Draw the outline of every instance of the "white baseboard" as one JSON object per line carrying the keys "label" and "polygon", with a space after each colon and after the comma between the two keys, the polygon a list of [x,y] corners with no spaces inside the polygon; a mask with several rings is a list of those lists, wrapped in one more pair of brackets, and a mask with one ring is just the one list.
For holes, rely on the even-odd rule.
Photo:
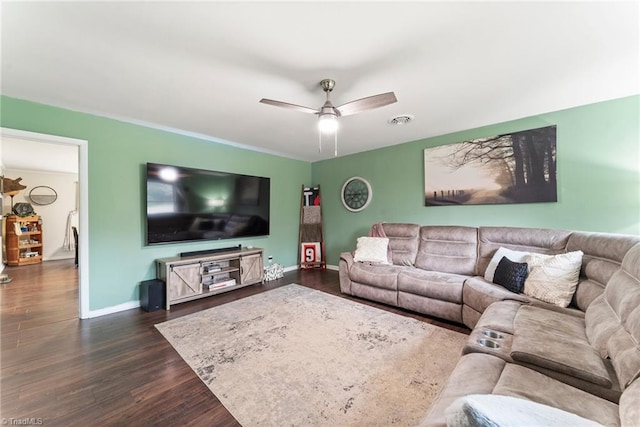
{"label": "white baseboard", "polygon": [[43,258],[43,262],[52,261],[69,260],[71,259],[72,260],[76,257],[73,255],[71,256],[58,256]]}
{"label": "white baseboard", "polygon": [[[93,318],[115,313],[132,309],[137,308],[141,306],[139,299],[138,301],[132,301],[114,306],[96,310],[90,310],[88,318]],[[298,265],[286,267],[284,269],[285,273],[286,272],[298,270]],[[337,271],[339,270],[339,267],[334,265],[327,265],[327,269]]]}
{"label": "white baseboard", "polygon": [[132,301],[114,306],[96,310],[90,310],[88,318],[93,318],[115,313],[132,309],[140,307],[140,300],[136,301]]}

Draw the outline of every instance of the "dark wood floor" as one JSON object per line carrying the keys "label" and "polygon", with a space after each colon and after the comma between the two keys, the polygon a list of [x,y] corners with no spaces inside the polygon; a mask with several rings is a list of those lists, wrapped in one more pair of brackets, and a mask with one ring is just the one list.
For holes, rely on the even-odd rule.
{"label": "dark wood floor", "polygon": [[467,328],[397,309],[340,295],[338,272],[314,270],[288,272],[282,279],[175,306],[168,312],[161,310],[150,313],[135,309],[87,320],[78,320],[78,291],[77,272],[72,261],[49,261],[39,265],[6,268],[4,272],[15,278],[10,284],[0,285],[1,344],[0,415],[7,424],[18,424],[25,420],[49,426],[102,425],[179,425],[234,426],[239,424],[154,327],[158,323],[291,283],[296,283],[468,334]]}

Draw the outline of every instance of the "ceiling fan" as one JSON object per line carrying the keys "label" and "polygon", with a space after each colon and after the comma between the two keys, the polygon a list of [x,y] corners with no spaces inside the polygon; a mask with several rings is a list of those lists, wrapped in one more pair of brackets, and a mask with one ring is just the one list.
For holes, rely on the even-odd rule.
{"label": "ceiling fan", "polygon": [[335,144],[334,155],[337,155],[337,139],[338,117],[351,115],[377,108],[397,102],[397,98],[393,92],[389,92],[371,96],[349,102],[335,108],[330,99],[330,93],[335,86],[335,81],[331,79],[324,79],[320,81],[320,85],[326,94],[326,100],[320,109],[315,109],[285,102],[263,98],[259,102],[267,104],[307,113],[318,115],[319,141],[319,148],[321,152],[322,134],[334,134],[334,140]]}

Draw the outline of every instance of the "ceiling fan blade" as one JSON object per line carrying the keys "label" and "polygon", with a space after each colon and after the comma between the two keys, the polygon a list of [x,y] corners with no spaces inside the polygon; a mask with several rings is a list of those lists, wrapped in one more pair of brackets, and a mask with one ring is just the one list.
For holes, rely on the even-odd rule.
{"label": "ceiling fan blade", "polygon": [[367,110],[377,108],[397,102],[397,98],[393,92],[384,93],[349,102],[338,107],[335,108],[341,116],[345,116],[355,114]]}
{"label": "ceiling fan blade", "polygon": [[306,113],[317,114],[320,112],[315,109],[310,108],[289,103],[279,101],[263,98],[259,102],[266,104],[280,107],[298,111]]}

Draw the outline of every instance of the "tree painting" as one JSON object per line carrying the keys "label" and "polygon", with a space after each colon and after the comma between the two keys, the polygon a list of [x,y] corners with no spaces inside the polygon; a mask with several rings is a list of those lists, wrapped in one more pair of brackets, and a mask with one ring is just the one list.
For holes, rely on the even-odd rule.
{"label": "tree painting", "polygon": [[424,150],[425,176],[425,206],[460,205],[557,202],[556,163],[556,125],[485,138],[481,138]]}

